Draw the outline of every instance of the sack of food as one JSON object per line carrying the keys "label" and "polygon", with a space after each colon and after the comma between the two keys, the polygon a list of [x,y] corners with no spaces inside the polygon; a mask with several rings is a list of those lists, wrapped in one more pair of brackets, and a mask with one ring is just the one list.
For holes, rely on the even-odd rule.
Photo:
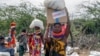
{"label": "sack of food", "polygon": [[34,19],[31,23],[29,27],[32,28],[36,27],[34,26],[40,27],[43,31],[44,27],[43,22],[42,21],[38,19]]}
{"label": "sack of food", "polygon": [[65,4],[64,0],[45,0],[44,2],[44,6],[47,8],[58,9],[56,10],[61,10],[65,8]]}

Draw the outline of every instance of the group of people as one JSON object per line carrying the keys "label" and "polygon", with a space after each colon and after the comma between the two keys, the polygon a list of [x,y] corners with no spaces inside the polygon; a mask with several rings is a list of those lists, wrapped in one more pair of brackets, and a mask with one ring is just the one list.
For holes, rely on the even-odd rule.
{"label": "group of people", "polygon": [[[11,28],[10,31],[9,35],[10,37],[8,38],[8,42],[6,46],[7,47],[1,47],[1,45],[5,45],[1,43],[4,43],[4,41],[1,41],[2,40],[3,40],[5,39],[1,36],[0,36],[0,52],[5,52],[5,51],[10,53],[11,56],[15,56],[14,53],[14,47],[16,46],[15,43],[17,40],[19,43],[19,49],[18,47],[19,56],[23,56],[27,50],[27,43],[29,47],[29,52],[30,56],[41,56],[41,48],[43,44],[44,46],[45,56],[66,56],[66,49],[65,49],[67,45],[67,40],[69,33],[69,25],[65,23],[66,24],[57,23],[51,24],[47,24],[46,29],[45,27],[45,32],[43,35],[43,29],[41,29],[41,27],[36,25],[36,27],[35,25],[33,29],[35,30],[33,31],[35,32],[29,33],[28,32],[26,29],[22,29],[21,33],[20,34],[16,39],[15,36],[15,32],[16,26],[15,28],[15,23],[13,23]],[[6,49],[2,51],[1,50],[1,49]]]}
{"label": "group of people", "polygon": [[23,56],[27,50],[27,45],[28,43],[29,51],[30,56],[41,56],[41,47],[43,43],[43,35],[39,27],[36,26],[35,29],[36,30],[32,33],[27,33],[26,29],[23,29],[21,33],[18,37],[19,47],[19,56]]}
{"label": "group of people", "polygon": [[10,54],[10,56],[15,56],[14,53],[15,50],[14,49],[16,45],[16,40],[15,36],[16,30],[15,32],[16,27],[16,23],[14,22],[13,21],[10,25],[9,33],[7,38],[6,38],[2,35],[0,35],[0,52],[9,52]]}

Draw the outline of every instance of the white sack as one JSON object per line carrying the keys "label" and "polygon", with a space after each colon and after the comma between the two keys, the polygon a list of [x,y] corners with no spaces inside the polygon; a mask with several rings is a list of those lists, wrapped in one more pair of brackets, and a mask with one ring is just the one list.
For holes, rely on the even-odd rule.
{"label": "white sack", "polygon": [[77,52],[75,52],[70,55],[71,56],[79,56]]}
{"label": "white sack", "polygon": [[8,52],[0,52],[0,56],[10,56],[10,53]]}
{"label": "white sack", "polygon": [[67,46],[66,50],[67,52],[66,51],[67,55],[71,55],[69,54],[73,53],[74,50],[73,49],[71,46]]}
{"label": "white sack", "polygon": [[36,26],[40,27],[43,31],[44,27],[44,26],[42,21],[38,19],[34,19],[31,23],[29,27],[32,28],[34,28]]}
{"label": "white sack", "polygon": [[61,10],[65,8],[65,4],[64,0],[45,0],[44,2],[44,6],[48,8],[56,9]]}
{"label": "white sack", "polygon": [[96,56],[94,55],[88,55],[91,56]]}
{"label": "white sack", "polygon": [[90,55],[99,56],[100,56],[100,52],[96,51],[90,51]]}

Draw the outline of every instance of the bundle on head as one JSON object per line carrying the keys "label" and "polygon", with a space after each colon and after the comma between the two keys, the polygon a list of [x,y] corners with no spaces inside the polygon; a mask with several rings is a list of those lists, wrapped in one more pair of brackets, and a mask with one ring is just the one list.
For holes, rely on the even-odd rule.
{"label": "bundle on head", "polygon": [[45,0],[44,3],[45,7],[54,9],[61,10],[65,8],[65,4],[64,0]]}
{"label": "bundle on head", "polygon": [[42,29],[43,31],[44,27],[43,22],[42,21],[38,19],[34,19],[31,23],[29,27],[32,28],[36,27],[36,26],[41,28],[39,29]]}

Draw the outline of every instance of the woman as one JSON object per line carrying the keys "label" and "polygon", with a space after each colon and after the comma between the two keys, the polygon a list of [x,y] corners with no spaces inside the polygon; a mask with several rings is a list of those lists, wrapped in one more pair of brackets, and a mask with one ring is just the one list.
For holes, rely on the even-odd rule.
{"label": "woman", "polygon": [[[46,52],[45,56],[50,56],[48,55],[53,56],[66,56],[66,52],[65,48],[67,43],[67,39],[69,32],[69,26],[65,24],[63,25],[59,23],[54,23],[52,27],[51,28],[47,28],[47,33],[46,31],[45,39],[48,41],[45,42],[45,46]],[[50,27],[49,25],[48,27]],[[49,36],[48,37],[48,35],[49,35]]]}
{"label": "woman", "polygon": [[37,27],[36,25],[35,30],[35,31],[33,35],[34,39],[34,44],[33,49],[34,47],[33,55],[36,56],[41,56],[41,45],[43,41],[43,33],[42,35],[40,27]]}
{"label": "woman", "polygon": [[43,22],[41,20],[37,19],[35,19],[35,21],[34,19],[30,25],[30,28],[34,28],[34,31],[33,36],[31,40],[32,40],[32,49],[33,53],[32,51],[32,56],[41,56],[41,45],[43,41],[43,37],[42,30],[44,29]]}
{"label": "woman", "polygon": [[16,32],[16,24],[17,23],[13,22],[12,21],[9,33],[9,37],[11,37],[11,40],[7,43],[9,44],[9,48],[15,48],[16,44],[16,40],[15,36]]}

